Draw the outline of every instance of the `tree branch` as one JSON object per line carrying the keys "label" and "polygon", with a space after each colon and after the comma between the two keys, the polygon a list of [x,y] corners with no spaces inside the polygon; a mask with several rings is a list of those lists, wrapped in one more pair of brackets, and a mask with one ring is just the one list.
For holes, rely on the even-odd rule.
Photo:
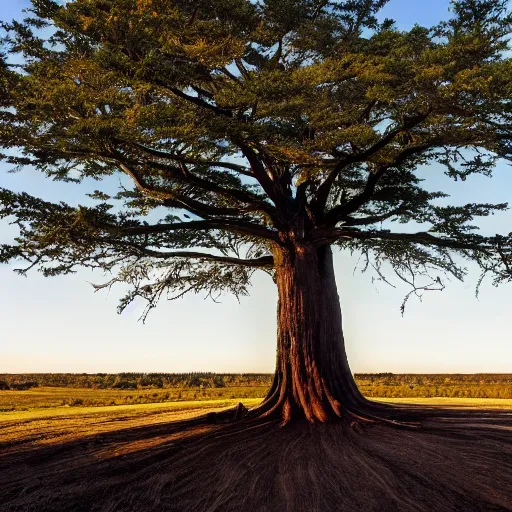
{"label": "tree branch", "polygon": [[436,237],[427,232],[407,233],[394,233],[389,231],[381,230],[362,231],[355,229],[333,228],[329,229],[320,229],[314,234],[313,238],[317,241],[334,241],[341,238],[362,240],[377,239],[399,241],[414,243],[430,246],[442,247],[451,249],[468,250],[478,250],[482,251],[495,250],[494,246],[476,242],[472,243],[454,239]]}
{"label": "tree branch", "polygon": [[266,169],[258,156],[252,148],[247,144],[240,141],[234,142],[240,149],[242,153],[249,163],[254,176],[258,181],[271,200],[277,205],[281,204],[283,199],[278,196],[274,182],[267,173]]}
{"label": "tree branch", "polygon": [[350,164],[361,162],[367,159],[382,149],[388,144],[401,132],[405,130],[410,130],[419,124],[427,118],[430,112],[430,110],[425,113],[412,116],[408,119],[400,126],[391,131],[383,137],[376,143],[365,151],[347,156],[339,161],[329,174],[325,180],[318,189],[316,194],[313,207],[317,215],[321,215],[325,208],[330,192],[335,180],[341,171]]}
{"label": "tree branch", "polygon": [[359,218],[345,218],[344,226],[357,226],[368,225],[383,221],[395,215],[397,215],[406,211],[405,206],[401,204],[401,206],[387,212],[379,215],[375,215]]}
{"label": "tree branch", "polygon": [[[245,190],[227,189],[217,184],[194,175],[187,170],[184,176],[184,171],[167,165],[152,161],[147,163],[154,168],[166,172],[170,172],[173,178],[186,183],[242,203],[248,205],[230,209],[233,215],[259,211],[266,213],[272,218],[275,214],[273,206],[259,197]],[[129,166],[141,165],[141,162],[134,161],[126,158],[116,150],[111,149],[112,157],[119,163],[125,167]],[[161,188],[157,193],[166,193]],[[134,173],[133,168],[129,172]],[[142,184],[140,176],[138,180]],[[156,191],[158,189],[152,188]]]}
{"label": "tree branch", "polygon": [[274,258],[270,255],[252,259],[245,259],[233,257],[213,255],[212,254],[193,251],[177,251],[167,252],[157,251],[138,246],[134,244],[123,244],[137,250],[140,254],[151,257],[160,259],[183,258],[188,258],[201,259],[215,262],[248,267],[261,268],[272,268],[274,265]]}
{"label": "tree branch", "polygon": [[104,229],[110,232],[130,236],[162,233],[184,229],[187,230],[222,230],[250,236],[272,240],[277,240],[277,234],[262,226],[245,222],[241,222],[234,220],[225,220],[221,221],[207,220],[201,220],[195,221],[172,223],[166,223],[151,225],[145,225],[129,227],[122,227],[112,224],[101,223],[96,226],[99,228]]}
{"label": "tree branch", "polygon": [[154,82],[168,90],[176,96],[184,100],[211,111],[218,115],[225,117],[232,118],[233,114],[231,110],[222,108],[212,105],[198,97],[188,95],[179,89],[172,87],[168,86],[156,78]]}
{"label": "tree branch", "polygon": [[134,143],[135,146],[142,151],[156,157],[196,165],[203,165],[211,167],[221,167],[232,170],[243,175],[254,178],[254,174],[248,170],[245,166],[229,162],[214,161],[188,158],[184,156],[175,154],[171,154],[167,152],[148,147],[138,143]]}
{"label": "tree branch", "polygon": [[399,154],[392,163],[382,165],[374,172],[370,172],[363,192],[349,200],[347,203],[339,205],[330,210],[325,216],[324,221],[325,225],[334,225],[346,216],[355,211],[370,200],[374,193],[377,183],[387,170],[402,164],[409,157],[431,148],[434,142],[429,142],[422,144],[408,147]]}
{"label": "tree branch", "polygon": [[191,198],[178,193],[174,191],[170,192],[159,187],[153,187],[146,184],[141,176],[138,175],[134,170],[129,168],[126,164],[118,162],[118,164],[125,173],[132,178],[137,188],[150,198],[162,201],[163,205],[173,208],[184,208],[192,213],[202,217],[219,216],[239,216],[246,212],[255,211],[249,207],[245,208],[217,207],[211,206]]}

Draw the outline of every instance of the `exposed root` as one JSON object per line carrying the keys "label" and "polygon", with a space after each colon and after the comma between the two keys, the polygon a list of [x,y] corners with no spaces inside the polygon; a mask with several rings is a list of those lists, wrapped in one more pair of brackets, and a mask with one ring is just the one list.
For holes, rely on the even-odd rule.
{"label": "exposed root", "polygon": [[240,402],[235,406],[226,410],[218,412],[210,412],[203,416],[205,423],[212,424],[217,424],[237,422],[243,419],[248,413],[248,409],[244,406],[242,402]]}
{"label": "exposed root", "polygon": [[245,421],[254,421],[260,419],[279,421],[280,426],[284,427],[292,423],[299,422],[305,420],[310,423],[323,423],[342,422],[351,424],[370,425],[385,425],[398,428],[413,429],[421,428],[421,416],[416,411],[384,404],[380,404],[367,400],[363,397],[354,396],[351,400],[347,400],[348,405],[343,409],[336,400],[335,406],[323,408],[321,414],[312,407],[315,414],[308,414],[292,402],[289,398],[278,395],[274,392],[258,406],[246,412],[243,417]]}
{"label": "exposed root", "polygon": [[352,427],[364,425],[364,426],[373,425],[383,425],[390,426],[395,428],[412,429],[417,429],[421,427],[421,423],[419,421],[415,422],[407,422],[403,421],[395,420],[388,418],[376,416],[364,412],[360,413],[356,413],[351,411],[347,411],[347,414],[350,419],[350,423]]}

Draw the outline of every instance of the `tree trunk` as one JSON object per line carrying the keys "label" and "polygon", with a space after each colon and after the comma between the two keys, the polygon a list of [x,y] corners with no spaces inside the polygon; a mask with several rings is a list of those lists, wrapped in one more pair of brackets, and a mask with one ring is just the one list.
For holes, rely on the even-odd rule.
{"label": "tree trunk", "polygon": [[334,273],[331,248],[327,246],[320,248],[305,245],[288,250],[280,249],[274,256],[276,260],[276,278],[278,289],[278,341],[276,370],[273,384],[265,400],[255,411],[260,416],[280,416],[284,424],[293,419],[305,418],[311,422],[322,422],[358,413],[367,403],[358,390],[349,367],[345,351],[340,307]]}

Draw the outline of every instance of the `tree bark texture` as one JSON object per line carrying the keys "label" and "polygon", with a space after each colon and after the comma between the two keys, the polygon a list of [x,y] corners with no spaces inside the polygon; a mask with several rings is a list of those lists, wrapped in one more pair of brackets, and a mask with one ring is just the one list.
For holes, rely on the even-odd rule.
{"label": "tree bark texture", "polygon": [[276,262],[276,279],[278,290],[278,341],[276,370],[272,386],[266,398],[256,411],[263,416],[281,416],[283,424],[295,419],[305,418],[310,422],[325,422],[331,419],[342,418],[345,412],[358,413],[367,403],[358,390],[349,367],[345,350],[340,307],[333,266],[332,252],[329,246],[319,248],[312,245],[303,245],[284,249],[280,247],[274,255]]}

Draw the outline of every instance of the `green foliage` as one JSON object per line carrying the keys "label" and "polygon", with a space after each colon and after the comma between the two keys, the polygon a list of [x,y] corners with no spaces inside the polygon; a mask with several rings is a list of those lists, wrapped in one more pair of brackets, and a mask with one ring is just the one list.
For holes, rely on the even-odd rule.
{"label": "green foliage", "polygon": [[[416,173],[420,166],[438,162],[455,181],[477,174],[491,175],[496,162],[512,158],[512,61],[507,54],[512,19],[503,0],[454,0],[451,19],[434,27],[416,27],[400,32],[389,19],[379,25],[376,16],[386,0],[269,0],[257,3],[247,0],[73,0],[62,6],[51,0],[33,0],[30,17],[23,21],[4,22],[0,68],[0,147],[5,161],[16,169],[32,165],[51,179],[79,184],[88,177],[97,180],[100,188],[87,199],[100,202],[93,207],[49,203],[23,193],[0,190],[0,218],[14,219],[21,232],[13,244],[1,246],[0,262],[21,259],[49,276],[71,272],[81,266],[100,268],[115,276],[101,288],[122,281],[132,289],[120,303],[120,311],[138,296],[147,300],[149,311],[163,295],[173,299],[194,291],[214,298],[224,291],[245,295],[254,268],[274,272],[273,255],[284,246],[335,244],[363,254],[380,275],[385,261],[416,291],[432,286],[417,284],[416,278],[437,270],[462,278],[465,272],[453,254],[475,262],[498,283],[511,280],[511,235],[477,235],[475,220],[506,208],[506,204],[449,205],[445,194],[426,191]],[[112,194],[102,185],[118,172],[130,177],[134,187]],[[425,231],[400,230],[400,224],[426,224]],[[441,277],[435,277],[433,286],[442,286]]]}

